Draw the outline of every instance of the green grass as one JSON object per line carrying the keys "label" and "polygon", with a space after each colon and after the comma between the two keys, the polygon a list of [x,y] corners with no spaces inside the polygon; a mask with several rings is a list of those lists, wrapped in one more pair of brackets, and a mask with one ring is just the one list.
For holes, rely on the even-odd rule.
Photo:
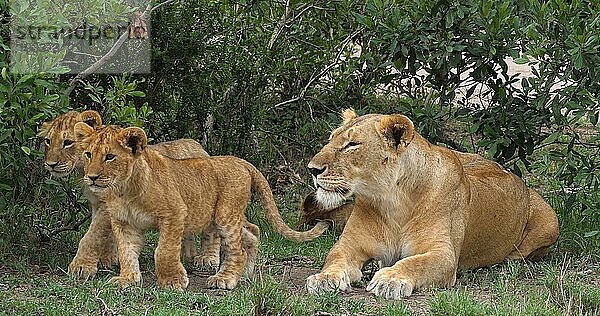
{"label": "green grass", "polygon": [[[411,298],[398,301],[388,301],[374,297],[364,292],[365,279],[352,293],[329,293],[321,295],[308,295],[304,289],[304,279],[322,267],[324,258],[336,239],[335,234],[331,233],[307,243],[290,242],[273,232],[255,203],[249,207],[248,218],[261,227],[261,240],[257,275],[251,280],[245,280],[233,291],[208,290],[201,285],[207,274],[186,263],[192,282],[186,291],[180,292],[157,289],[154,279],[153,250],[158,233],[147,233],[148,244],[140,257],[145,282],[139,287],[121,288],[106,283],[118,270],[101,270],[97,278],[86,282],[75,280],[65,275],[64,270],[74,254],[80,233],[66,233],[58,240],[28,244],[13,238],[4,238],[0,241],[10,240],[15,243],[10,247],[4,244],[0,256],[0,315],[261,315],[452,315],[600,315],[600,236],[584,236],[599,219],[570,216],[579,210],[564,210],[559,198],[549,200],[557,209],[561,222],[561,235],[557,244],[543,261],[537,263],[511,262],[469,271],[460,271],[456,285],[450,289],[428,288],[417,291]],[[284,205],[283,209],[288,223],[295,223],[298,215],[290,211],[295,205]]]}

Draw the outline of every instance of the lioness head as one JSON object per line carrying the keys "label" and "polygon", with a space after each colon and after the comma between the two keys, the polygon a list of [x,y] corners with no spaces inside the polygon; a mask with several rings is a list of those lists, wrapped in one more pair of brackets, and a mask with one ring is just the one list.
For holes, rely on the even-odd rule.
{"label": "lioness head", "polygon": [[368,192],[379,188],[397,175],[391,173],[396,172],[394,168],[389,168],[388,164],[396,163],[412,140],[415,134],[413,123],[406,116],[398,114],[386,115],[373,114],[358,117],[355,111],[347,108],[343,113],[343,124],[331,133],[328,143],[313,157],[308,166],[317,190],[317,199],[324,208],[331,209],[340,205],[357,190]]}
{"label": "lioness head", "polygon": [[51,121],[43,123],[39,131],[38,136],[44,138],[44,142],[46,147],[46,151],[44,167],[51,172],[52,176],[63,177],[69,174],[75,168],[80,166],[81,159],[81,155],[84,149],[77,140],[74,133],[74,126],[79,122],[84,122],[93,128],[102,125],[102,120],[98,112],[91,110],[80,112],[71,111],[60,116]]}
{"label": "lioness head", "polygon": [[75,125],[75,132],[77,139],[88,145],[83,152],[84,172],[83,182],[90,188],[92,192],[102,193],[108,187],[114,187],[126,181],[132,176],[135,159],[139,157],[147,145],[147,137],[144,131],[137,127],[121,128],[117,126],[106,126],[99,130],[95,130],[90,126],[82,122]]}

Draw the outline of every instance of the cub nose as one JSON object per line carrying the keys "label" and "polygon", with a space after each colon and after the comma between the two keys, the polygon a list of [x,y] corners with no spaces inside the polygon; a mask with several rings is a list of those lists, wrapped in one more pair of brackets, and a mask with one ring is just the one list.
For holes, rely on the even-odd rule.
{"label": "cub nose", "polygon": [[326,169],[326,167],[321,168],[309,167],[308,168],[311,174],[315,177],[316,177],[320,174],[322,174]]}
{"label": "cub nose", "polygon": [[100,177],[97,175],[88,175],[88,178],[93,182],[94,182]]}
{"label": "cub nose", "polygon": [[49,168],[54,169],[54,166],[55,168],[58,164],[58,162],[46,162],[46,164]]}

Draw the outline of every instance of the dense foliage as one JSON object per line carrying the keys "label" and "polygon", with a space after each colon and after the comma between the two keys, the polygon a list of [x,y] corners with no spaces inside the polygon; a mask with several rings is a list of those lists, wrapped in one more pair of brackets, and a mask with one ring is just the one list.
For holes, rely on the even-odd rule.
{"label": "dense foliage", "polygon": [[[433,141],[457,149],[475,151],[487,156],[522,174],[527,171],[559,179],[568,209],[576,205],[583,216],[597,215],[598,205],[582,196],[600,187],[598,127],[600,85],[600,5],[595,1],[536,0],[516,1],[469,0],[363,1],[245,1],[185,0],[167,3],[152,12],[152,74],[139,76],[95,75],[84,78],[67,97],[65,93],[74,75],[45,73],[24,75],[9,73],[9,31],[7,22],[2,22],[0,49],[0,209],[9,210],[0,214],[2,225],[36,228],[37,235],[52,236],[68,228],[77,229],[86,212],[81,211],[81,198],[73,179],[57,181],[48,178],[42,167],[40,142],[35,136],[40,123],[70,109],[98,109],[110,123],[143,125],[156,141],[190,136],[204,143],[210,154],[234,154],[255,163],[277,187],[306,181],[305,163],[326,138],[332,127],[339,123],[337,116],[342,108],[353,107],[360,112],[405,112],[414,120],[421,133]],[[506,62],[510,58],[533,69],[530,77],[513,75]],[[8,5],[3,1],[0,6],[4,16],[8,16]],[[82,16],[67,17],[74,26]]]}

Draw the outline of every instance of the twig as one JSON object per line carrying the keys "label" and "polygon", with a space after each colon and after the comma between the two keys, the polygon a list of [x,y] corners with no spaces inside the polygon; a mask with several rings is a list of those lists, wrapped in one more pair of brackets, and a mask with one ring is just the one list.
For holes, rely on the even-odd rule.
{"label": "twig", "polygon": [[272,50],[274,45],[277,38],[282,32],[285,26],[287,18],[289,17],[290,11],[290,0],[286,0],[284,11],[284,12],[274,32],[273,33],[269,42],[269,50]]}
{"label": "twig", "polygon": [[339,65],[339,61],[345,49],[356,35],[357,35],[363,30],[361,28],[350,34],[342,41],[341,46],[332,63],[327,66],[321,71],[316,75],[311,76],[308,82],[301,91],[299,95],[289,100],[283,101],[274,105],[269,109],[271,110],[275,109],[284,105],[298,101],[304,98],[306,93],[313,83],[336,66]]}
{"label": "twig", "polygon": [[[127,29],[119,38],[107,53],[103,56],[97,61],[89,67],[78,74],[70,81],[69,86],[65,91],[65,95],[68,97],[75,88],[78,83],[84,78],[95,71],[107,62],[111,58],[112,58],[121,47],[127,39],[129,35],[129,29]],[[147,6],[145,10],[140,17],[140,19],[146,19],[148,16],[148,14],[162,6],[173,2],[176,0],[168,0],[153,7],[150,5]]]}

